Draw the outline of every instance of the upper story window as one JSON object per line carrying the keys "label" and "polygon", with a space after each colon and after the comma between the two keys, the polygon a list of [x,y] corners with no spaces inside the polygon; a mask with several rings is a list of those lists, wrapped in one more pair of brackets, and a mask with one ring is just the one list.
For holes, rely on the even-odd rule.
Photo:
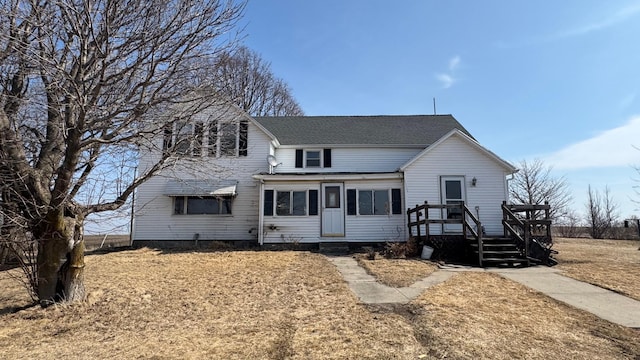
{"label": "upper story window", "polygon": [[331,149],[324,149],[320,150],[316,149],[295,149],[295,168],[330,168],[332,158]]}
{"label": "upper story window", "polygon": [[305,154],[305,167],[320,167],[321,165],[321,152],[319,151],[306,151]]}
{"label": "upper story window", "polygon": [[176,121],[175,123],[164,127],[163,132],[163,152],[172,151],[173,154],[183,156],[193,156],[198,157],[206,154],[212,157],[226,157],[247,156],[247,151],[248,121],[212,121],[208,123],[183,121]]}

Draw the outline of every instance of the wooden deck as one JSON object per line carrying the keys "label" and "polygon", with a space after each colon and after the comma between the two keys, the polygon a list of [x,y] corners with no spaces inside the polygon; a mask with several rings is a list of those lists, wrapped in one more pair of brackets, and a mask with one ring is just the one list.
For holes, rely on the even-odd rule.
{"label": "wooden deck", "polygon": [[[527,266],[533,263],[552,265],[556,264],[551,255],[556,252],[552,250],[551,223],[549,216],[550,205],[546,204],[518,205],[502,203],[504,237],[486,237],[481,223],[463,202],[459,204],[432,204],[426,203],[407,210],[409,235],[424,244],[432,246],[436,251],[436,257],[449,260],[466,261],[476,263],[480,266],[497,265],[516,265]],[[461,224],[461,233],[456,235],[445,234],[444,229],[445,224]],[[448,209],[458,209],[452,213],[462,214],[454,218],[444,219],[442,215]],[[440,230],[438,234],[432,234],[430,228],[434,225],[440,225]]]}

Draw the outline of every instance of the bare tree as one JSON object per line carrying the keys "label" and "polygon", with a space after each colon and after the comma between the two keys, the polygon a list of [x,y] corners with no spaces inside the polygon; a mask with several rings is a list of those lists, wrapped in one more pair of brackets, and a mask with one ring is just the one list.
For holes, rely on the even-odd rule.
{"label": "bare tree", "polygon": [[[83,226],[86,215],[122,208],[137,186],[176,161],[171,151],[162,152],[153,165],[136,175],[131,171],[141,148],[155,146],[149,139],[156,135],[161,137],[167,123],[194,116],[212,101],[207,93],[193,88],[193,78],[200,69],[192,67],[199,60],[227,50],[235,24],[242,14],[245,4],[226,0],[82,0],[0,0],[0,207],[5,223],[37,242],[36,294],[42,304],[60,300],[72,301],[84,298],[84,255]],[[87,196],[87,189],[107,182],[109,191]],[[105,172],[101,179],[97,169],[113,168],[123,170]]]}
{"label": "bare tree", "polygon": [[212,70],[202,75],[204,82],[209,81],[217,91],[250,115],[257,116],[300,116],[304,114],[300,106],[294,98],[288,85],[281,79],[275,77],[271,70],[269,63],[263,61],[259,54],[245,47],[241,47],[234,51],[225,52],[213,59]]}
{"label": "bare tree", "polygon": [[570,209],[562,216],[557,218],[554,228],[558,233],[561,237],[575,238],[580,236],[580,229],[581,217],[574,209]]}
{"label": "bare tree", "polygon": [[[566,216],[570,211],[569,206],[572,200],[568,185],[564,177],[552,177],[551,172],[552,168],[547,166],[540,159],[536,159],[531,162],[524,160],[519,163],[520,169],[509,183],[509,188],[511,201],[517,204],[542,204],[548,201],[551,207],[550,212],[550,217],[554,221]],[[542,216],[541,212],[533,215]]]}
{"label": "bare tree", "polygon": [[590,226],[590,234],[592,238],[597,239],[604,238],[611,230],[613,224],[618,220],[617,205],[614,201],[607,186],[605,188],[603,193],[592,189],[589,184],[588,191],[588,197],[586,205],[587,215],[587,221]]}

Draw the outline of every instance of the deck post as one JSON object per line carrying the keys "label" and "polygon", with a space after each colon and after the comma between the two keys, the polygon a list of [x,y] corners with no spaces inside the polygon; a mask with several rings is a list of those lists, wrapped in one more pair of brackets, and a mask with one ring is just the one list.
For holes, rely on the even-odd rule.
{"label": "deck post", "polygon": [[504,226],[504,222],[507,220],[507,216],[504,209],[506,206],[506,201],[503,201],[502,204],[503,222],[503,233],[505,238],[508,237],[508,232],[506,226]]}
{"label": "deck post", "polygon": [[407,216],[408,222],[407,222],[409,230],[409,236],[411,239],[412,235],[411,217],[411,210],[409,207],[406,212],[407,214]]}
{"label": "deck post", "polygon": [[428,221],[429,217],[429,210],[427,201],[424,202],[425,220],[425,244],[429,239],[430,233],[429,229],[429,225]]}
{"label": "deck post", "polygon": [[546,228],[547,242],[550,243],[552,242],[551,232],[551,228],[550,209],[549,202],[547,201],[545,201],[546,208],[545,209],[545,220],[549,220],[549,223],[547,223]]}
{"label": "deck post", "polygon": [[525,243],[524,250],[524,256],[528,267],[529,264],[529,254],[528,256],[529,250],[529,245],[531,234],[531,225],[529,221],[525,221],[524,224],[524,239]]}
{"label": "deck post", "polygon": [[461,206],[460,210],[462,215],[462,220],[461,218],[463,230],[463,236],[466,242],[467,240],[467,225],[466,216],[465,205],[464,201],[461,201],[460,207]]}
{"label": "deck post", "polygon": [[418,239],[421,239],[420,222],[420,211],[418,208],[419,205],[416,204],[416,217],[417,231],[417,235]]}

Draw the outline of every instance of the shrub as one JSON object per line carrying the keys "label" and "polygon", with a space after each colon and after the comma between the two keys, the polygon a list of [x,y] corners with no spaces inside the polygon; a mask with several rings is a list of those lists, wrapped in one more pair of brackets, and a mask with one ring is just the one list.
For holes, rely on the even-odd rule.
{"label": "shrub", "polygon": [[415,239],[412,237],[405,242],[387,242],[385,245],[384,256],[388,258],[399,259],[399,258],[414,257],[419,255],[420,253],[419,247]]}

